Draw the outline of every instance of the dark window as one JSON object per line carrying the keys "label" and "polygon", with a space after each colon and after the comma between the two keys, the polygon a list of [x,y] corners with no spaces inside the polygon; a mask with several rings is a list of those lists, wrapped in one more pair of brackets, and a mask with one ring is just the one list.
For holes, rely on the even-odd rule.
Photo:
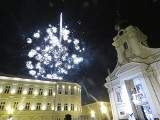
{"label": "dark window", "polygon": [[17,94],[21,94],[22,92],[22,87],[18,87],[18,89]]}
{"label": "dark window", "polygon": [[29,88],[29,90],[28,94],[31,95],[33,91],[33,88]]}
{"label": "dark window", "polygon": [[5,102],[1,102],[0,105],[0,110],[3,110],[5,105]]}
{"label": "dark window", "polygon": [[128,49],[128,45],[125,41],[123,45],[125,50],[127,50]]}
{"label": "dark window", "polygon": [[9,93],[10,89],[10,86],[6,86],[4,93]]}

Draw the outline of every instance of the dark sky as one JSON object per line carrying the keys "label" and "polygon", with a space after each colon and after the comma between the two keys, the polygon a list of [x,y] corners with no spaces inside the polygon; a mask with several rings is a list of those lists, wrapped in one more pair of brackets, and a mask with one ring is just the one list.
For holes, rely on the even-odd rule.
{"label": "dark sky", "polygon": [[[63,12],[63,20],[64,24],[68,25],[69,29],[76,31],[74,36],[84,41],[86,50],[85,61],[81,64],[80,69],[75,71],[66,78],[66,79],[80,83],[81,85],[85,85],[89,93],[93,94],[98,100],[103,100],[108,101],[108,96],[107,91],[104,87],[105,79],[108,74],[107,71],[108,67],[112,71],[116,65],[117,57],[116,51],[112,45],[113,39],[117,32],[114,30],[114,26],[117,20],[117,11],[119,11],[120,18],[129,21],[125,24],[131,24],[137,26],[144,34],[148,36],[148,43],[150,47],[160,47],[159,42],[160,16],[160,0],[93,0],[1,0],[0,3],[0,64],[0,70],[1,74],[6,74],[15,76],[19,76],[30,77],[26,68],[25,67],[25,63],[27,58],[27,54],[30,49],[26,47],[26,38],[34,32],[39,29],[43,29],[49,25],[47,24],[57,25],[59,22],[59,18],[60,12]],[[84,104],[93,99],[87,97],[87,95],[84,91],[84,89],[82,89]]]}

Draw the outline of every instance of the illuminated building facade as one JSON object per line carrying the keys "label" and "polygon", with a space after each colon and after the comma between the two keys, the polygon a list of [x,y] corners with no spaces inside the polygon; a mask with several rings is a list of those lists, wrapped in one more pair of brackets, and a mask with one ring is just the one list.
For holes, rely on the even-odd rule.
{"label": "illuminated building facade", "polygon": [[66,114],[70,114],[72,116],[72,120],[78,118],[81,114],[81,86],[76,83],[62,81],[44,81],[40,80],[28,79],[13,77],[0,76],[0,120],[7,120],[5,119],[12,120],[10,119],[17,120],[64,120]]}
{"label": "illuminated building facade", "polygon": [[96,102],[94,103],[93,103],[82,106],[82,115],[81,120],[112,120],[112,114],[110,104],[109,102]]}
{"label": "illuminated building facade", "polygon": [[160,118],[160,49],[158,48],[149,48],[146,39],[148,38],[136,27],[132,26],[128,26],[127,28],[119,30],[117,36],[112,40],[114,40],[113,45],[117,51],[117,55],[118,59],[117,64],[113,72],[109,74],[106,80],[105,86],[108,90],[112,109],[113,117],[114,120],[124,119],[141,120],[159,120]]}

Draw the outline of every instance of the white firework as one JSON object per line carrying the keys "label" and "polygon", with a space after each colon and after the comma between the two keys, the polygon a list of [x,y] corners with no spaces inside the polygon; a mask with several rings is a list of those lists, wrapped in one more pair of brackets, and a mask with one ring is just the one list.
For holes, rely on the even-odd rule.
{"label": "white firework", "polygon": [[[61,12],[60,21],[60,26],[59,30],[55,26],[49,25],[49,26],[46,30],[46,34],[47,34],[44,38],[42,34],[43,33],[39,30],[35,33],[34,33],[32,38],[27,38],[27,43],[32,45],[36,48],[33,48],[29,51],[28,56],[30,60],[29,59],[26,63],[26,66],[29,71],[29,74],[37,78],[38,77],[53,79],[57,79],[61,80],[65,74],[68,74],[68,71],[72,69],[78,67],[76,66],[84,60],[84,58],[82,56],[85,49],[82,45],[80,41],[80,40],[72,38],[69,36],[70,32],[67,28],[67,26],[65,27],[62,26],[62,14]],[[41,43],[41,45],[37,45],[36,47],[35,42]]]}

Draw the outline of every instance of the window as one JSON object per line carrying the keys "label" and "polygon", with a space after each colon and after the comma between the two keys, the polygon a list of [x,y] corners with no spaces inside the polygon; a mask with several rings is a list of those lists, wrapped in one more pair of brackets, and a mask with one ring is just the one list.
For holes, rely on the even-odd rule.
{"label": "window", "polygon": [[58,94],[62,94],[62,88],[60,86],[58,89]]}
{"label": "window", "polygon": [[125,41],[123,44],[124,49],[127,50],[128,49],[128,45]]}
{"label": "window", "polygon": [[3,110],[5,105],[5,102],[1,102],[0,105],[0,110]]}
{"label": "window", "polygon": [[33,88],[29,88],[29,90],[28,94],[31,95],[33,91]]}
{"label": "window", "polygon": [[14,102],[14,103],[13,107],[16,111],[18,107],[18,103],[20,102]]}
{"label": "window", "polygon": [[60,120],[60,118],[56,118],[56,120]]}
{"label": "window", "polygon": [[119,102],[122,102],[121,93],[121,89],[120,88],[116,88],[115,90],[117,98],[118,103]]}
{"label": "window", "polygon": [[68,110],[68,104],[66,102],[64,105],[64,110]]}
{"label": "window", "polygon": [[30,102],[26,102],[25,110],[29,110],[30,108]]}
{"label": "window", "polygon": [[18,89],[17,94],[21,94],[22,92],[22,87],[18,87]]}
{"label": "window", "polygon": [[74,110],[74,104],[71,104],[71,110]]}
{"label": "window", "polygon": [[4,93],[8,94],[10,90],[10,86],[6,86]]}
{"label": "window", "polygon": [[65,95],[68,95],[68,88],[65,88]]}
{"label": "window", "polygon": [[60,111],[61,109],[61,103],[58,103],[57,107],[57,111]]}
{"label": "window", "polygon": [[46,110],[51,110],[51,103],[47,103],[47,107]]}
{"label": "window", "polygon": [[71,88],[71,95],[74,95],[74,90],[75,89]]}
{"label": "window", "polygon": [[42,95],[43,93],[43,89],[39,89],[39,95]]}
{"label": "window", "polygon": [[37,103],[37,105],[36,110],[40,110],[41,106],[41,103]]}
{"label": "window", "polygon": [[52,96],[52,89],[49,89],[49,96]]}

